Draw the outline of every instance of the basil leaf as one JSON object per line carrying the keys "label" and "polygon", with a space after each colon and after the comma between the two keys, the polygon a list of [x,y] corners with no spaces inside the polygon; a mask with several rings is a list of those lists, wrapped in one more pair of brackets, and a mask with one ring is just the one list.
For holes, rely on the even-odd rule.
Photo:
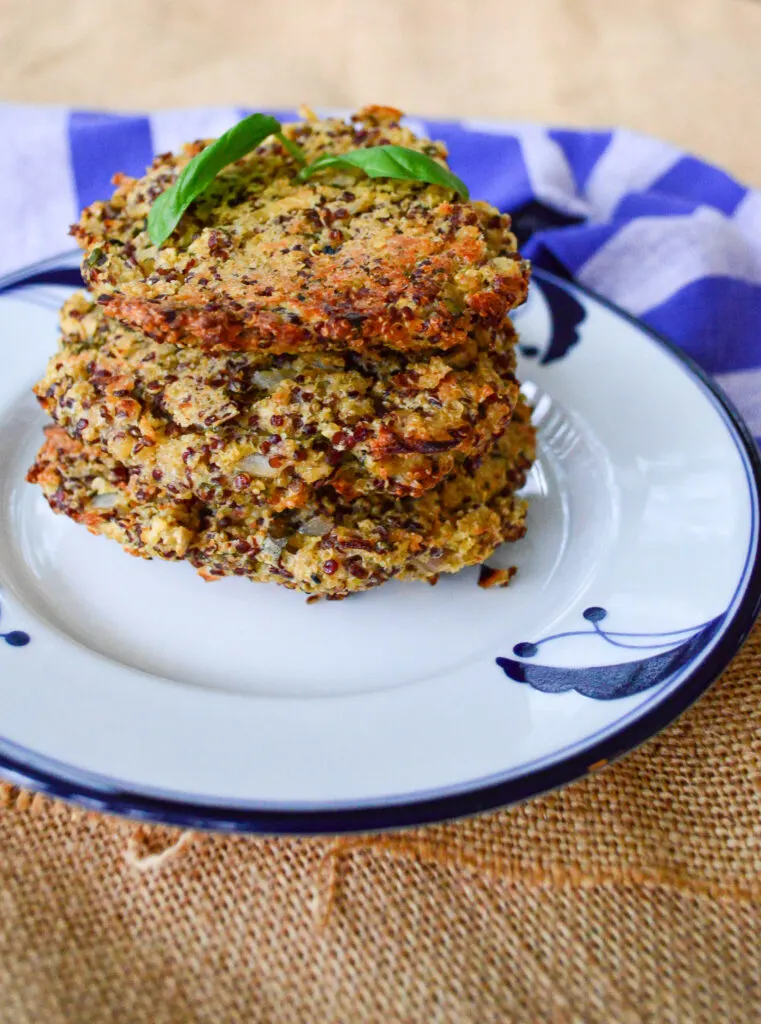
{"label": "basil leaf", "polygon": [[362,148],[338,155],[325,154],[299,172],[300,180],[306,180],[319,171],[332,167],[351,167],[360,169],[371,178],[387,178],[422,181],[456,191],[465,199],[469,198],[469,192],[464,182],[436,161],[424,154],[408,148],[394,145],[383,145],[375,147]]}
{"label": "basil leaf", "polygon": [[294,159],[303,166],[306,165],[306,157],[304,152],[298,144],[288,138],[282,131],[277,131],[276,136],[281,143]]}
{"label": "basil leaf", "polygon": [[306,162],[300,147],[283,137],[281,124],[275,118],[256,112],[239,122],[194,157],[183,169],[171,187],[157,197],[151,207],[147,221],[148,234],[155,246],[161,246],[175,229],[183,214],[194,200],[203,193],[219,172],[232,163],[242,158],[270,136],[276,135],[291,154],[302,163]]}

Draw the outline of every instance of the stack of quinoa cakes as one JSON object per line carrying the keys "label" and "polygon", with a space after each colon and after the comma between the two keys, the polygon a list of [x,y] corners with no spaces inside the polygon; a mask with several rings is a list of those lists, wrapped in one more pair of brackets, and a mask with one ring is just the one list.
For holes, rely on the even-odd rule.
{"label": "stack of quinoa cakes", "polygon": [[[231,575],[276,582],[310,595],[337,598],[395,579],[427,579],[485,561],[498,545],[524,535],[526,506],[516,495],[534,458],[535,434],[514,373],[516,338],[508,313],[527,297],[528,264],[518,256],[508,217],[485,203],[467,201],[437,184],[365,177],[360,170],[333,168],[302,183],[289,151],[274,136],[221,173],[189,208],[164,246],[152,244],[145,225],[151,205],[206,143],[193,143],[178,156],[160,155],[141,180],[117,175],[115,195],[86,209],[73,232],[86,253],[82,268],[88,291],[75,294],[62,308],[61,345],[34,391],[54,422],[28,478],[41,486],[51,508],[120,543],[131,555],[190,561],[207,581]],[[373,106],[346,121],[308,119],[284,129],[311,159],[367,146],[402,145],[444,162],[446,149],[400,126],[398,111]]]}

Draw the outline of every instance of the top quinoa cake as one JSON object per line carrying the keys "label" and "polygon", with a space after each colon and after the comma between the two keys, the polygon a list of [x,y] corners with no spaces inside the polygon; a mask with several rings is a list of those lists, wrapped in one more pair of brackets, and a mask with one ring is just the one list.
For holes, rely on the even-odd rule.
{"label": "top quinoa cake", "polygon": [[[188,144],[180,155],[161,154],[141,180],[117,174],[115,195],[86,209],[72,232],[87,253],[82,270],[89,288],[107,314],[159,341],[207,347],[286,353],[350,349],[358,352],[378,346],[409,352],[446,350],[462,344],[475,327],[500,331],[511,308],[525,301],[530,265],[518,255],[509,217],[484,202],[466,201],[443,187],[417,182],[367,178],[359,170],[330,168],[304,183],[297,181],[298,165],[274,137],[220,173],[202,196],[195,200],[161,249],[151,243],[145,224],[153,200],[173,183],[180,171],[208,142]],[[440,143],[416,138],[400,121],[400,111],[370,106],[349,121],[311,118],[285,127],[285,133],[302,147],[310,162],[323,153],[339,154],[358,147],[396,144],[420,151],[444,163],[447,149]]]}

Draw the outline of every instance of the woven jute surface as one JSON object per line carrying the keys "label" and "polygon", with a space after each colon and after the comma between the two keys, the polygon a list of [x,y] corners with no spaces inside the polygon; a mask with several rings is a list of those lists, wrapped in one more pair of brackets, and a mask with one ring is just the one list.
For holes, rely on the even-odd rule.
{"label": "woven jute surface", "polygon": [[757,628],[721,681],[671,728],[625,759],[565,789],[524,805],[477,819],[384,836],[297,840],[197,835],[90,815],[5,787],[0,822],[0,1022],[121,1022],[153,1024],[196,1022],[507,1022],[752,1022],[761,1016],[761,628]]}

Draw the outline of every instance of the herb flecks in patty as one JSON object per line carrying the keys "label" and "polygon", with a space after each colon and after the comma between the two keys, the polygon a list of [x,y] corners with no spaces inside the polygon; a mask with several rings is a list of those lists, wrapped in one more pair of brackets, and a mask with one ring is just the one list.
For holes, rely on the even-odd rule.
{"label": "herb flecks in patty", "polygon": [[[409,352],[443,351],[461,345],[476,326],[499,332],[512,309],[526,298],[529,267],[518,255],[509,217],[484,202],[464,201],[455,191],[424,182],[371,178],[355,166],[332,166],[303,182],[298,180],[299,165],[276,137],[270,136],[250,153],[221,170],[182,215],[171,237],[158,249],[146,227],[151,209],[209,144],[203,141],[186,146],[181,156],[159,155],[143,179],[117,176],[117,188],[110,200],[89,206],[72,232],[89,255],[97,248],[106,258],[83,264],[84,279],[106,313],[158,340],[216,348],[259,350],[271,353],[388,348]],[[389,145],[401,146],[428,158],[444,171],[445,147],[416,137],[389,108],[368,108],[350,123],[332,119],[285,125],[283,132],[313,162]]]}

